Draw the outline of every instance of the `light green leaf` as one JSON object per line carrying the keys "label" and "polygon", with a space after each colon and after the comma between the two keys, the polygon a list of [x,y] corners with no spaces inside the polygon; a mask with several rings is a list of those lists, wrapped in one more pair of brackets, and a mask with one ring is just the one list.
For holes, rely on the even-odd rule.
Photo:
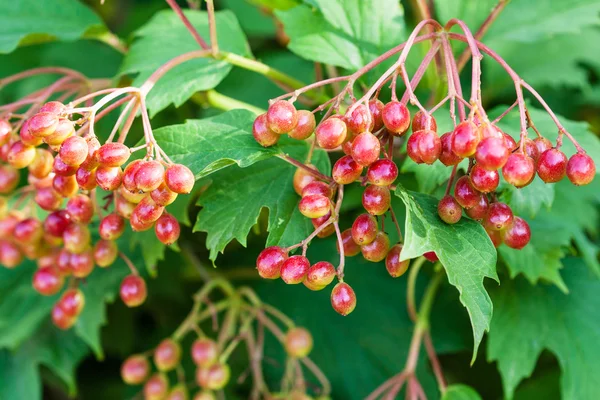
{"label": "light green leaf", "polygon": [[[210,250],[210,257],[214,262],[219,252],[223,251],[226,245],[234,239],[245,246],[248,233],[257,220],[261,210],[265,208],[269,208],[268,244],[286,246],[299,242],[311,232],[313,228],[310,221],[296,224],[301,219],[297,209],[299,197],[293,189],[292,180],[296,168],[279,159],[269,159],[245,168],[229,168],[212,176],[212,183],[199,199],[198,204],[203,207],[194,226],[194,231],[203,231],[208,233],[206,245]],[[302,159],[307,155],[308,145],[304,142],[295,141],[283,136],[279,147],[281,151],[297,159]],[[318,151],[314,153],[313,162],[322,172],[330,171],[330,164],[326,152]]]}
{"label": "light green leaf", "polygon": [[481,396],[472,388],[466,385],[460,384],[453,384],[448,386],[446,391],[442,397],[442,400],[481,400]]}
{"label": "light green leaf", "polygon": [[533,218],[543,208],[547,209],[551,207],[554,200],[555,194],[554,185],[544,183],[541,179],[536,178],[528,186],[519,189],[514,186],[506,183],[503,179],[497,190],[501,193],[500,200],[510,205],[514,213],[524,218],[529,217]]}
{"label": "light green leaf", "polygon": [[401,43],[406,37],[403,10],[399,2],[392,0],[375,0],[367,2],[360,0],[316,0],[311,3],[315,6],[301,5],[286,11],[276,11],[277,17],[282,21],[286,33],[290,38],[289,49],[302,57],[315,61],[342,67],[351,70],[356,70],[387,50]]}
{"label": "light green leaf", "polygon": [[524,280],[508,281],[492,292],[492,297],[496,307],[488,342],[488,361],[497,361],[502,378],[506,398],[512,398],[516,387],[524,379],[532,374],[541,351],[550,350],[557,358],[562,371],[561,384],[562,399],[568,400],[600,398],[600,368],[596,361],[600,352],[600,330],[596,322],[600,319],[598,299],[597,295],[600,290],[600,281],[587,270],[580,259],[568,259],[563,275],[567,286],[571,289],[568,295],[562,293],[556,288],[542,285],[532,286]]}
{"label": "light green leaf", "polygon": [[[168,61],[184,53],[200,50],[198,45],[174,12],[166,10],[157,13],[150,21],[135,33],[136,38],[128,53],[120,70],[120,74],[138,74],[132,85],[141,85],[155,70]],[[152,116],[173,103],[177,107],[184,103],[196,92],[214,88],[228,73],[232,68],[229,63],[208,58],[198,58],[186,62],[170,70],[157,82],[148,95],[147,104]],[[216,23],[220,50],[246,56],[250,56],[250,48],[233,12],[227,11],[216,12]],[[206,12],[194,11],[184,11],[186,15],[202,37],[209,38],[208,18]]]}
{"label": "light green leaf", "polygon": [[223,113],[213,117],[200,120],[188,120],[185,124],[173,125],[158,129],[154,133],[157,140],[165,151],[174,162],[181,163],[189,167],[198,179],[208,175],[228,166],[235,164],[243,168],[256,162],[273,156],[278,152],[277,148],[263,148],[252,137],[252,123],[257,116],[250,111],[238,109]]}
{"label": "light green leaf", "polygon": [[20,0],[18,1],[0,1],[0,53],[8,53],[16,49],[19,45],[39,43],[55,40],[72,41],[82,37],[89,28],[105,29],[102,20],[88,8],[79,1],[73,0],[48,0],[44,1],[32,0]]}
{"label": "light green leaf", "polygon": [[403,187],[399,186],[395,194],[402,199],[407,209],[405,227],[405,242],[402,254],[402,259],[411,259],[433,250],[439,258],[447,273],[449,282],[459,290],[461,303],[467,308],[473,329],[474,343],[473,360],[475,359],[484,331],[488,331],[492,313],[492,302],[484,287],[483,281],[486,276],[497,281],[496,267],[497,253],[488,236],[481,225],[465,217],[455,225],[448,225],[441,220],[437,213],[438,200],[433,197],[419,193],[406,191]]}

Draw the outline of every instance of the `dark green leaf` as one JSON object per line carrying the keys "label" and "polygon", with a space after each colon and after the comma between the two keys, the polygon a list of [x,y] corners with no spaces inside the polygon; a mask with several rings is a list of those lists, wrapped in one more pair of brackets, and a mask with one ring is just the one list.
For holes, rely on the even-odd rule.
{"label": "dark green leaf", "polygon": [[448,386],[446,391],[442,397],[442,400],[481,400],[481,396],[472,388],[466,385],[460,384],[455,384]]}

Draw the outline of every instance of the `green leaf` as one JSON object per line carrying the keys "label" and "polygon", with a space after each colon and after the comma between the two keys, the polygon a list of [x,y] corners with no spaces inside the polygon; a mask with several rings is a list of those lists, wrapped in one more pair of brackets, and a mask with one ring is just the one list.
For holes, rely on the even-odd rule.
{"label": "green leaf", "polygon": [[[313,228],[310,222],[305,219],[301,222],[302,218],[297,209],[299,197],[294,191],[292,183],[295,167],[279,159],[269,159],[245,168],[229,168],[212,176],[212,183],[199,199],[198,204],[203,207],[194,226],[194,231],[203,231],[208,233],[206,245],[210,252],[210,259],[214,261],[219,253],[234,239],[245,246],[247,236],[252,226],[256,223],[261,210],[265,208],[269,208],[268,245],[288,246],[298,242],[310,234]],[[308,144],[283,137],[278,148],[283,152],[297,159],[305,159],[308,149]],[[322,151],[315,151],[312,162],[323,172],[331,171],[327,154]]]}
{"label": "green leaf", "polygon": [[154,133],[155,137],[165,151],[174,162],[181,163],[189,167],[198,179],[206,176],[228,166],[235,164],[243,168],[251,165],[256,162],[273,156],[278,152],[277,148],[263,148],[252,137],[252,123],[257,116],[250,111],[238,109],[223,113],[216,116],[200,120],[188,120],[185,124],[173,125],[158,129]]}
{"label": "green leaf", "polygon": [[533,286],[523,280],[508,281],[491,293],[496,309],[488,342],[488,361],[497,361],[502,378],[506,397],[511,398],[519,382],[532,374],[541,351],[546,349],[552,352],[557,358],[562,371],[561,384],[561,392],[563,400],[600,398],[600,387],[598,380],[600,369],[596,361],[600,352],[600,330],[597,322],[600,318],[600,303],[597,295],[600,290],[600,281],[585,268],[581,259],[568,259],[563,276],[567,285],[572,291],[567,295],[552,287],[539,285]]}
{"label": "green leaf", "polygon": [[360,0],[314,0],[311,5],[301,5],[286,11],[276,11],[276,16],[282,21],[286,33],[290,38],[289,49],[303,58],[342,67],[351,70],[356,70],[387,50],[402,42],[406,37],[403,9],[399,2],[392,0],[375,0],[367,2]]}
{"label": "green leaf", "polygon": [[39,43],[55,40],[72,41],[81,37],[89,28],[98,28],[103,29],[104,25],[100,18],[78,0],[49,0],[45,1],[31,0],[20,0],[18,1],[2,1],[0,5],[0,53],[8,53],[16,49],[19,45]]}
{"label": "green leaf", "polygon": [[554,185],[544,183],[541,179],[536,178],[528,186],[519,189],[503,180],[499,186],[498,191],[501,192],[500,200],[510,205],[514,213],[523,217],[535,217],[538,212],[543,208],[547,209],[551,207],[554,200],[555,194]]}
{"label": "green leaf", "polygon": [[[201,49],[174,12],[166,10],[157,13],[150,21],[135,33],[136,39],[128,52],[119,74],[138,74],[132,85],[136,86],[141,85],[155,70],[168,61],[182,54]],[[186,62],[170,70],[157,82],[148,95],[147,104],[152,116],[172,104],[178,107],[189,99],[195,92],[211,89],[218,85],[233,67],[225,61],[208,58],[198,58]],[[216,12],[216,23],[220,50],[246,56],[251,55],[247,41],[233,13],[229,11]],[[185,14],[204,39],[209,37],[208,17],[206,12],[194,11],[185,11]]]}
{"label": "green leaf", "polygon": [[437,213],[438,200],[433,197],[419,193],[406,191],[403,187],[399,186],[395,193],[400,197],[406,206],[407,210],[405,226],[405,242],[402,254],[402,259],[411,259],[433,250],[439,258],[446,271],[450,284],[456,287],[460,294],[461,303],[466,307],[472,324],[474,339],[473,360],[475,359],[484,331],[488,331],[492,313],[492,302],[483,285],[484,278],[488,277],[498,281],[496,270],[497,253],[488,236],[480,224],[472,220],[464,218],[456,224],[449,225],[441,221]]}
{"label": "green leaf", "polygon": [[481,396],[472,388],[466,385],[460,384],[453,384],[448,386],[446,391],[442,397],[442,400],[481,400]]}

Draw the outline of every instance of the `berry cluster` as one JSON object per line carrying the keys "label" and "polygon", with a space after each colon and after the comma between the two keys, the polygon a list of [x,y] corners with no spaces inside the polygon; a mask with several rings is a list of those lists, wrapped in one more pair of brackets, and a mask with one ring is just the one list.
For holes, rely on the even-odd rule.
{"label": "berry cluster", "polygon": [[[128,162],[133,151],[123,143],[109,141],[102,145],[89,126],[95,116],[86,116],[86,109],[74,109],[55,100],[42,105],[33,115],[11,124],[8,119],[0,119],[0,194],[10,197],[0,197],[0,264],[10,269],[18,266],[25,257],[37,261],[38,268],[33,277],[33,287],[42,295],[54,295],[62,289],[68,277],[72,277],[71,288],[66,290],[53,309],[53,321],[64,330],[73,325],[84,304],[83,294],[76,289],[77,281],[90,275],[95,266],[108,267],[121,255],[132,269],[132,273],[122,281],[120,292],[122,300],[130,307],[140,305],[146,299],[146,285],[126,256],[119,252],[116,241],[125,231],[127,220],[134,231],[143,231],[153,228],[158,239],[169,246],[179,238],[180,228],[177,219],[165,211],[165,207],[172,203],[179,194],[190,193],[194,184],[194,175],[187,167],[148,156],[144,159]],[[93,242],[89,224],[99,221],[98,231],[100,239]],[[27,185],[20,186],[21,170],[27,169]],[[74,114],[84,114],[83,118],[76,120],[71,119]],[[113,211],[104,215],[110,207]]]}

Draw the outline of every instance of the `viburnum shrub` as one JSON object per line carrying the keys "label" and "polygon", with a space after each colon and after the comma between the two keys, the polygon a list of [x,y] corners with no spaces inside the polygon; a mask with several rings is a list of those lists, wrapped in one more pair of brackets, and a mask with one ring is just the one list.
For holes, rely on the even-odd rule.
{"label": "viburnum shrub", "polygon": [[[400,277],[408,268],[409,260],[402,255],[402,233],[391,203],[391,193],[400,170],[394,160],[397,143],[405,139],[407,156],[417,164],[433,164],[438,162],[451,169],[445,193],[438,204],[437,213],[446,224],[457,224],[465,214],[482,224],[495,247],[502,245],[521,250],[530,242],[531,230],[525,219],[514,215],[511,207],[499,200],[497,191],[501,173],[507,183],[519,188],[527,186],[537,177],[546,183],[555,183],[566,177],[575,185],[588,185],[597,173],[594,161],[565,128],[538,92],[528,84],[494,51],[475,39],[463,21],[452,19],[444,26],[433,20],[425,20],[418,24],[406,42],[385,53],[351,75],[325,79],[271,100],[267,112],[254,120],[253,134],[256,141],[264,147],[274,146],[281,136],[287,134],[293,139],[308,140],[314,128],[312,147],[318,146],[326,150],[341,148],[345,155],[333,165],[330,178],[310,165],[310,155],[305,163],[288,158],[298,168],[294,177],[294,188],[301,197],[299,204],[300,213],[311,220],[315,228],[312,234],[296,245],[284,248],[277,246],[268,247],[258,257],[256,265],[261,278],[281,279],[288,284],[304,283],[309,290],[322,290],[336,278],[338,282],[331,291],[331,305],[339,314],[348,315],[357,306],[356,294],[350,285],[344,282],[345,257],[361,254],[367,261],[378,262],[384,260],[391,277]],[[482,103],[481,76],[482,53],[486,54],[504,68],[514,82],[517,99],[504,113],[491,121]],[[414,91],[433,59],[443,56],[448,92],[439,103],[429,108],[422,106]],[[345,231],[339,225],[339,215],[343,202],[344,186],[356,182],[363,186],[362,203],[366,213],[359,215]],[[531,120],[523,95],[524,88],[544,106],[559,131],[556,144],[545,138]],[[320,261],[312,265],[306,256],[308,246],[315,237],[324,237],[337,235],[339,258],[338,267]],[[464,98],[456,61],[451,44],[452,40],[467,43],[472,55],[471,95],[468,101]],[[312,89],[342,82],[346,84],[338,94],[309,113],[294,106],[299,96]],[[398,59],[357,99],[353,92],[357,80],[400,52]],[[406,61],[413,44],[428,40],[432,40],[432,45],[411,80],[406,70]],[[514,108],[518,106],[521,125],[519,142],[496,125]],[[434,114],[446,104],[450,103],[448,115],[455,129],[439,135]],[[393,244],[384,230],[384,216],[389,213],[401,242]],[[573,143],[577,152],[567,157],[561,149],[565,137]],[[389,83],[392,98],[386,102],[380,100],[381,91]],[[464,175],[459,176],[459,166],[463,160],[469,161]],[[435,33],[417,36],[428,25],[433,27]],[[463,30],[464,35],[448,32],[456,24]],[[404,84],[403,96],[398,99],[398,79]],[[321,120],[316,124],[315,114],[327,110]],[[412,118],[407,103],[418,107]],[[302,247],[302,255],[290,255],[293,250]],[[436,254],[424,255],[432,261],[437,261]],[[529,138],[529,128],[534,132],[535,139]]]}

